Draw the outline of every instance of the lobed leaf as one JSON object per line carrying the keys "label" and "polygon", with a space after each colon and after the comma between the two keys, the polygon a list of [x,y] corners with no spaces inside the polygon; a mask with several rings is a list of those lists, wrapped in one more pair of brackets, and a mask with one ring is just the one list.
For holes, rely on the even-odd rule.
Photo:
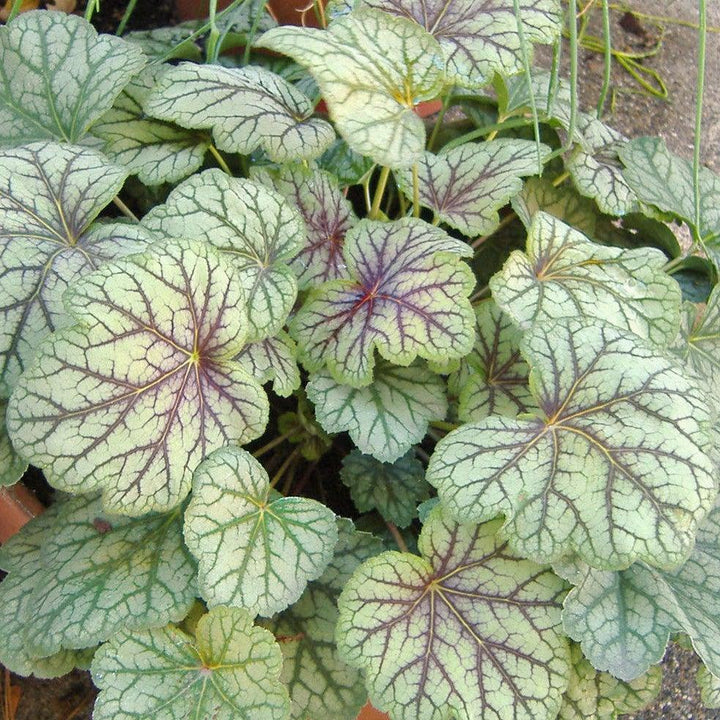
{"label": "lobed leaf", "polygon": [[360,451],[383,462],[394,462],[425,436],[430,421],[443,419],[448,411],[443,380],[418,362],[406,368],[395,367],[381,360],[376,369],[375,377],[370,385],[359,389],[337,383],[327,372],[320,372],[311,377],[306,387],[308,397],[315,406],[317,422],[329,433],[347,431]]}
{"label": "lobed leaf", "polygon": [[225,68],[220,66],[183,63],[165,70],[145,103],[144,110],[153,117],[172,122],[189,129],[210,130],[219,150],[248,155],[259,148],[263,149],[272,160],[280,163],[317,157],[336,139],[332,128],[327,122],[312,117],[313,107],[308,97],[277,75],[261,67]]}
{"label": "lobed leaf", "polygon": [[115,163],[124,167],[146,185],[155,185],[166,182],[176,183],[199,169],[210,142],[209,136],[204,133],[188,131],[170,123],[148,117],[142,108],[153,89],[162,70],[161,65],[151,65],[135,77],[125,88],[113,105],[92,127],[92,134],[103,141],[102,150]]}
{"label": "lobed leaf", "polygon": [[720,679],[709,672],[706,666],[701,665],[698,670],[696,678],[701,694],[701,699],[703,704],[706,708],[713,709],[720,708]]}
{"label": "lobed leaf", "polygon": [[78,16],[61,12],[36,11],[21,14],[11,23],[0,28],[0,126],[2,130],[0,146],[11,147],[49,139],[75,143],[85,135],[90,127],[112,104],[125,85],[146,63],[140,48],[112,35],[98,35],[92,25]]}
{"label": "lobed leaf", "polygon": [[8,436],[5,425],[5,418],[7,405],[5,401],[0,401],[0,487],[14,484],[21,478],[27,468],[27,463],[16,453]]}
{"label": "lobed leaf", "polygon": [[210,451],[227,444],[248,442],[261,434],[267,421],[268,401],[260,386],[232,360],[242,348],[248,330],[243,307],[244,300],[235,271],[212,247],[198,242],[176,241],[104,267],[77,283],[66,297],[69,311],[79,323],[50,337],[16,387],[8,407],[7,426],[17,450],[44,471],[52,485],[84,494],[102,488],[106,510],[133,515],[173,508],[189,493],[192,471]]}
{"label": "lobed leaf", "polygon": [[189,178],[170,193],[165,204],[156,206],[143,219],[143,226],[161,237],[193,237],[214,246],[230,259],[238,273],[247,301],[251,340],[259,340],[276,334],[283,326],[296,298],[297,282],[288,262],[299,250],[304,237],[302,223],[296,211],[277,193],[249,180],[233,178],[215,168]]}
{"label": "lobed leaf", "polygon": [[295,344],[287,334],[281,331],[276,336],[247,344],[241,352],[235,359],[246,371],[250,375],[262,384],[272,380],[274,393],[282,397],[287,397],[299,388],[301,379],[299,369],[295,360],[296,350]]}
{"label": "lobed leaf", "polygon": [[282,664],[281,651],[270,632],[252,624],[252,619],[246,611],[235,608],[216,607],[198,620],[195,639],[173,626],[136,633],[121,631],[98,650],[91,666],[93,680],[100,690],[93,713],[94,720],[151,720],[162,717],[171,720],[194,720],[198,718],[212,718],[216,720],[284,720],[288,717],[289,705],[287,691],[279,680]]}
{"label": "lobed leaf", "polygon": [[271,29],[255,42],[255,46],[283,53],[309,68],[317,82],[338,130],[351,149],[381,165],[394,168],[407,167],[421,159],[425,143],[425,131],[422,121],[412,110],[417,103],[437,97],[445,82],[445,63],[440,45],[433,37],[412,21],[367,8],[333,21],[327,30],[284,26]]}
{"label": "lobed leaf", "polygon": [[301,598],[289,608],[274,618],[263,623],[278,638],[284,661],[281,679],[288,687],[291,701],[291,719],[296,720],[310,720],[314,718],[331,718],[335,720],[353,720],[368,696],[360,672],[339,659],[334,636],[338,615],[337,597],[357,565],[382,551],[382,541],[368,533],[356,531],[350,521],[341,517],[337,521],[339,537],[333,558],[321,577],[309,583]]}
{"label": "lobed leaf", "polygon": [[481,87],[491,80],[494,72],[512,76],[523,69],[523,55],[518,28],[521,24],[525,43],[551,44],[559,35],[562,25],[561,7],[556,0],[519,0],[516,13],[513,0],[422,0],[418,3],[411,0],[361,0],[361,6],[369,6],[413,20],[422,26],[440,42],[447,63],[449,80],[461,86]]}
{"label": "lobed leaf", "polygon": [[250,454],[237,448],[227,447],[216,452],[199,466],[193,477],[193,495],[185,516],[185,541],[199,563],[199,585],[201,593],[210,606],[225,604],[244,608],[253,615],[269,616],[288,607],[300,597],[308,582],[320,576],[330,562],[337,539],[334,513],[322,504],[307,498],[278,496],[271,487],[266,471]]}
{"label": "lobed leaf", "polygon": [[309,371],[317,371],[326,366],[335,380],[356,387],[362,387],[372,382],[376,348],[387,361],[408,366],[417,356],[441,362],[462,357],[470,351],[474,337],[472,308],[467,298],[473,287],[474,279],[470,270],[460,259],[472,253],[467,245],[450,237],[442,231],[417,219],[404,219],[391,223],[363,220],[347,232],[343,249],[346,271],[342,279],[331,281],[312,291],[289,325],[299,347],[299,358]]}
{"label": "lobed leaf", "polygon": [[362,563],[345,587],[339,601],[338,646],[341,657],[350,664],[363,669],[372,703],[398,720],[468,720],[479,717],[502,717],[510,714],[518,720],[550,719],[557,716],[569,671],[567,642],[559,627],[559,605],[564,583],[550,572],[533,563],[513,556],[496,536],[500,521],[480,525],[458,525],[440,506],[431,512],[418,541],[422,557],[389,551]]}
{"label": "lobed leaf", "polygon": [[[488,141],[481,144],[466,144],[437,155],[426,152],[418,165],[419,200],[422,205],[431,209],[440,220],[470,236],[489,234],[499,226],[499,218],[497,211],[522,189],[522,176],[537,174],[542,171],[541,161],[551,152],[546,145],[537,146],[535,142],[513,138]],[[413,172],[406,169],[395,174],[400,188],[409,198],[413,196]]]}
{"label": "lobed leaf", "polygon": [[501,271],[489,282],[494,299],[523,329],[535,324],[566,318],[588,318],[610,323],[624,330],[629,330],[659,346],[665,346],[675,338],[678,329],[681,294],[678,284],[662,270],[667,260],[662,252],[653,248],[623,249],[598,245],[561,221],[541,211],[535,215],[529,231],[526,253],[513,251]]}
{"label": "lobed leaf", "polygon": [[65,290],[107,260],[142,251],[150,244],[150,236],[133,226],[117,224],[107,225],[91,224],[121,188],[127,173],[96,152],[54,143],[37,143],[21,148],[0,152],[0,358],[0,397],[8,397],[20,375],[34,357],[38,345],[51,331],[69,321],[61,298]]}
{"label": "lobed leaf", "polygon": [[658,567],[670,567],[684,561],[692,546],[697,527],[711,507],[716,494],[713,466],[709,456],[708,422],[711,416],[703,393],[681,373],[674,363],[633,336],[609,326],[570,321],[562,324],[537,325],[525,336],[523,352],[532,369],[530,386],[540,410],[536,417],[504,418],[496,415],[453,431],[438,443],[427,470],[427,480],[436,487],[444,504],[462,521],[481,521],[503,513],[507,519],[503,532],[520,555],[550,563],[574,552],[591,566],[618,570],[639,559]]}
{"label": "lobed leaf", "polygon": [[343,461],[340,477],[345,485],[349,488],[353,502],[357,510],[362,513],[377,510],[383,518],[401,528],[408,527],[416,517],[418,504],[429,498],[429,488],[425,480],[425,472],[422,464],[415,457],[411,450],[393,463],[383,463],[354,449]]}
{"label": "lobed leaf", "polygon": [[42,544],[42,555],[31,600],[32,614],[26,625],[24,635],[29,651],[42,656],[56,653],[64,649],[89,647],[105,641],[117,630],[139,630],[181,620],[192,606],[196,592],[196,566],[182,541],[182,516],[179,508],[168,514],[129,518],[105,515],[99,499],[89,500],[83,496],[64,502],[53,525],[53,534]]}

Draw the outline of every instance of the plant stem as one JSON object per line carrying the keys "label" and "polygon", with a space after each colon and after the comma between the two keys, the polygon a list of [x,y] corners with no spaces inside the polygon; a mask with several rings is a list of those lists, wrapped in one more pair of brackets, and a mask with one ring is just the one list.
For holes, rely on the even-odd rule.
{"label": "plant stem", "polygon": [[409,551],[407,545],[404,540],[396,525],[391,522],[386,520],[386,525],[389,531],[399,548],[401,552],[408,553]]}
{"label": "plant stem", "polygon": [[113,203],[118,207],[125,216],[137,223],[140,223],[139,219],[132,211],[118,196],[113,197]]}
{"label": "plant stem", "polygon": [[694,197],[694,209],[695,241],[702,243],[701,224],[701,203],[700,180],[702,133],[702,124],[706,55],[707,19],[707,13],[706,0],[699,0],[699,9],[700,19],[698,37],[698,58],[696,103],[694,141],[693,167]]}
{"label": "plant stem", "polygon": [[523,117],[514,117],[483,126],[467,133],[450,141],[443,147],[443,151],[447,151],[454,148],[480,138],[487,136],[486,140],[492,139],[497,132],[503,130],[526,126],[529,121]]}
{"label": "plant stem", "polygon": [[267,3],[263,2],[264,3],[259,3],[250,29],[248,35],[246,44],[243,53],[243,58],[242,65],[247,66],[250,62],[250,54],[259,23],[263,13],[266,9]]}
{"label": "plant stem", "polygon": [[418,165],[416,162],[412,168],[413,192],[413,217],[420,218],[419,184],[419,174]]}
{"label": "plant stem", "polygon": [[448,432],[452,431],[459,427],[457,424],[443,421],[434,421],[429,423],[430,427]]}
{"label": "plant stem", "polygon": [[217,60],[219,53],[219,49],[218,40],[220,36],[216,23],[217,0],[209,0],[209,16],[210,32],[206,44],[206,62],[213,63]]}
{"label": "plant stem", "polygon": [[612,44],[610,20],[609,5],[608,0],[602,0],[603,24],[604,54],[604,63],[603,84],[597,106],[597,116],[599,120],[602,117],[611,80],[612,58]]}
{"label": "plant stem", "polygon": [[450,91],[444,96],[442,105],[427,144],[427,150],[432,152],[443,120],[450,103],[452,93]]}
{"label": "plant stem", "polygon": [[487,285],[478,290],[472,295],[470,296],[469,300],[472,305],[485,299],[490,296],[489,286]]}
{"label": "plant stem", "polygon": [[570,117],[567,143],[569,148],[572,145],[577,123],[577,91],[578,69],[578,50],[577,27],[577,5],[576,0],[569,0],[569,31],[570,53],[570,90],[571,96]]}
{"label": "plant stem", "polygon": [[296,434],[297,430],[294,430],[277,436],[251,454],[257,459],[288,439],[289,438]]}
{"label": "plant stem", "polygon": [[212,154],[218,165],[225,173],[232,177],[233,174],[225,160],[214,145],[210,144],[208,148],[211,154]]}
{"label": "plant stem", "polygon": [[369,219],[378,219],[380,206],[390,172],[390,167],[383,166],[381,169],[369,214]]}
{"label": "plant stem", "polygon": [[515,212],[513,211],[503,218],[495,229],[491,232],[483,236],[480,236],[471,243],[471,247],[475,249],[479,248],[481,245],[494,235],[513,221],[517,216]]}
{"label": "plant stem", "polygon": [[128,22],[134,11],[138,0],[130,0],[125,11],[116,31],[116,35],[121,36],[124,32]]}
{"label": "plant stem", "polygon": [[291,464],[298,456],[300,452],[300,447],[298,446],[287,456],[273,477],[269,485],[274,488],[283,476],[285,472]]}
{"label": "plant stem", "polygon": [[12,6],[6,22],[6,23],[10,23],[19,13],[22,5],[23,0],[13,0]]}
{"label": "plant stem", "polygon": [[668,274],[672,274],[682,263],[685,259],[685,257],[681,255],[667,262],[663,267],[663,271]]}

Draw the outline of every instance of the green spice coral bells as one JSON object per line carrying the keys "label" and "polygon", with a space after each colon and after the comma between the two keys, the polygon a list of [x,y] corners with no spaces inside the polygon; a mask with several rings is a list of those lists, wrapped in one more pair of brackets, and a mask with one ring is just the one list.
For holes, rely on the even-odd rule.
{"label": "green spice coral bells", "polygon": [[[99,36],[86,21],[59,13],[26,12],[0,31],[0,247],[0,484],[13,484],[31,462],[59,492],[50,508],[0,549],[0,662],[15,672],[49,678],[88,665],[99,690],[95,719],[353,720],[368,697],[394,720],[609,718],[641,708],[659,691],[661,659],[671,633],[686,632],[704,663],[700,679],[706,703],[717,704],[720,668],[716,362],[720,323],[717,307],[717,175],[695,170],[653,138],[631,141],[572,106],[575,95],[557,77],[530,68],[531,43],[557,43],[563,20],[556,0],[351,1],[329,5],[324,29],[276,27],[261,4],[246,1],[214,15],[208,24],[117,37]],[[686,252],[660,217],[688,222],[697,243]],[[443,108],[426,126],[415,109],[429,99]],[[245,55],[218,56],[218,50],[242,40]]]}

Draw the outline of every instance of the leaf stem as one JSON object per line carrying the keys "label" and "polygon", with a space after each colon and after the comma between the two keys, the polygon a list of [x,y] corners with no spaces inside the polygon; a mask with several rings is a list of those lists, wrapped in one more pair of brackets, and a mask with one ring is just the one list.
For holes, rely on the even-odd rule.
{"label": "leaf stem", "polygon": [[467,133],[452,140],[443,146],[443,153],[459,146],[480,138],[487,136],[486,140],[493,139],[495,134],[499,131],[528,125],[528,119],[524,117],[514,117],[483,126]]}
{"label": "leaf stem", "polygon": [[597,106],[597,119],[602,118],[609,88],[611,80],[612,58],[612,43],[610,19],[609,5],[608,0],[602,0],[603,31],[604,47],[604,63],[603,82]]}
{"label": "leaf stem", "polygon": [[390,172],[390,167],[383,166],[381,169],[371,207],[369,213],[369,219],[377,219],[379,215],[380,206],[385,190]]}
{"label": "leaf stem", "polygon": [[443,421],[434,421],[429,423],[430,427],[448,432],[456,429],[461,426],[455,423]]}
{"label": "leaf stem", "polygon": [[296,434],[297,430],[294,430],[277,436],[261,447],[253,452],[252,455],[257,459]]}
{"label": "leaf stem", "polygon": [[210,144],[208,148],[211,154],[212,154],[218,165],[225,173],[232,177],[233,174],[225,160],[214,145],[215,144]]}
{"label": "leaf stem", "polygon": [[118,207],[125,216],[137,223],[140,223],[139,219],[132,211],[118,196],[113,197],[113,203]]}
{"label": "leaf stem", "polygon": [[671,275],[675,272],[685,259],[685,257],[681,255],[667,262],[662,268],[665,273]]}
{"label": "leaf stem", "polygon": [[[250,55],[252,47],[262,14],[266,11],[267,1],[259,3],[250,29],[248,35],[243,53],[243,58],[242,65],[246,66],[250,64]],[[244,2],[248,0],[243,0]]]}
{"label": "leaf stem", "polygon": [[405,553],[409,553],[409,549],[397,527],[394,523],[386,520],[385,522],[387,527],[389,531],[396,543],[401,552]]}
{"label": "leaf stem", "polygon": [[696,102],[693,163],[694,209],[695,241],[702,244],[701,221],[701,203],[700,180],[703,106],[706,58],[707,14],[706,0],[699,0],[699,15],[698,50],[698,62],[696,88]]}
{"label": "leaf stem", "polygon": [[477,250],[480,246],[494,235],[513,221],[517,216],[515,212],[513,211],[503,218],[495,229],[491,232],[477,238],[471,243],[471,247]]}
{"label": "leaf stem", "polygon": [[285,472],[291,464],[298,456],[300,453],[300,447],[298,446],[287,456],[273,477],[270,483],[271,487],[275,488],[277,484],[283,476]]}
{"label": "leaf stem", "polygon": [[432,152],[443,120],[451,101],[452,91],[449,91],[445,96],[440,110],[427,144],[427,150]]}
{"label": "leaf stem", "polygon": [[5,23],[8,24],[19,14],[21,6],[22,6],[23,0],[13,0],[10,12]]}
{"label": "leaf stem", "polygon": [[419,186],[419,174],[418,165],[416,162],[412,168],[413,192],[413,217],[420,218]]}
{"label": "leaf stem", "polygon": [[127,24],[131,17],[134,11],[137,4],[137,0],[130,0],[125,11],[116,31],[116,35],[121,36],[124,32],[126,28]]}

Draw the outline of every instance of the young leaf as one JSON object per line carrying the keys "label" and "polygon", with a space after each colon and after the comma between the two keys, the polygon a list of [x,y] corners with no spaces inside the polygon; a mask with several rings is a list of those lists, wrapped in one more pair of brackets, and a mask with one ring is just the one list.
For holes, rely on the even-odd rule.
{"label": "young leaf", "polygon": [[372,383],[375,348],[387,361],[408,366],[417,356],[440,362],[462,357],[470,351],[474,338],[474,316],[468,298],[474,284],[474,278],[469,268],[461,259],[473,253],[466,244],[452,238],[442,231],[417,219],[405,219],[391,223],[363,220],[347,232],[343,251],[346,268],[345,278],[326,283],[310,293],[305,303],[291,322],[291,332],[299,344],[299,358],[310,371],[318,371],[325,365],[338,382],[360,387]]}
{"label": "young leaf", "polygon": [[77,16],[60,12],[38,12],[21,13],[11,24],[0,28],[0,126],[2,130],[0,146],[19,146],[38,140],[55,139],[74,143],[84,136],[91,124],[110,108],[123,87],[144,64],[144,55],[138,47],[110,35],[98,35],[92,25]]}
{"label": "young leaf", "polygon": [[185,537],[187,545],[198,560],[200,591],[210,606],[226,604],[244,608],[254,615],[269,616],[287,607],[299,598],[308,582],[320,576],[332,557],[337,538],[334,513],[322,504],[307,498],[279,496],[270,486],[267,472],[250,454],[238,448],[228,447],[215,452],[198,467],[193,478],[193,495],[185,516]]}
{"label": "young leaf", "polygon": [[663,253],[653,248],[623,249],[597,245],[565,223],[541,211],[535,216],[529,232],[526,253],[514,251],[501,271],[490,282],[494,300],[523,328],[561,318],[581,318],[596,319],[630,331],[660,346],[665,346],[675,338],[678,329],[681,294],[678,284],[662,270],[666,260]]}
{"label": "young leaf", "polygon": [[639,558],[660,568],[682,563],[691,548],[697,526],[711,507],[716,493],[706,427],[711,416],[702,392],[682,375],[674,363],[639,341],[638,337],[607,326],[571,322],[534,327],[525,337],[523,352],[532,369],[531,388],[541,412],[538,417],[513,419],[496,416],[456,429],[439,442],[428,466],[427,480],[436,487],[443,502],[462,521],[479,521],[505,513],[505,534],[520,555],[551,563],[574,551],[589,565],[601,568],[623,568]]}
{"label": "young leaf", "polygon": [[298,252],[304,237],[303,225],[297,213],[280,195],[252,181],[229,177],[220,170],[212,169],[188,179],[172,191],[165,204],[157,206],[143,218],[143,226],[158,235],[178,238],[191,237],[202,240],[216,247],[231,260],[238,272],[248,302],[248,317],[251,327],[250,339],[256,340],[275,335],[284,324],[297,295],[297,282],[287,262]]}
{"label": "young leaf", "polygon": [[340,517],[337,522],[339,538],[334,557],[321,577],[310,583],[300,599],[280,615],[262,624],[278,638],[284,659],[282,680],[288,686],[291,702],[291,719],[296,720],[308,720],[312,719],[353,720],[368,697],[360,672],[343,662],[338,656],[334,637],[338,614],[337,599],[342,589],[356,567],[365,560],[381,552],[383,548],[380,540],[368,533],[356,531],[349,520]]}
{"label": "young leaf", "polygon": [[179,66],[170,67],[162,74],[144,106],[146,112],[153,117],[174,122],[183,127],[194,129],[210,129],[219,150],[248,155],[261,147],[272,160],[280,163],[317,157],[335,140],[335,134],[331,126],[323,120],[312,118],[313,107],[308,97],[277,75],[261,67],[225,68],[215,65],[200,65],[182,62]]}
{"label": "young leaf", "polygon": [[122,630],[97,651],[91,667],[94,682],[101,689],[93,713],[94,720],[195,720],[199,718],[218,720],[286,720],[289,715],[288,692],[279,680],[282,664],[281,651],[270,632],[253,625],[251,616],[242,609],[218,607],[212,609],[198,621],[195,639],[174,627],[132,633]]}
{"label": "young leaf", "polygon": [[419,3],[408,0],[361,0],[356,4],[377,8],[386,12],[409,18],[421,25],[439,41],[447,61],[449,80],[461,86],[481,87],[491,80],[494,72],[512,76],[523,69],[523,58],[518,25],[522,22],[523,36],[526,43],[551,44],[559,34],[562,26],[561,8],[557,0],[518,0],[518,15],[516,15],[513,0],[425,0]]}
{"label": "young leaf", "polygon": [[196,567],[182,540],[182,514],[178,508],[169,514],[129,518],[105,515],[99,501],[78,497],[64,503],[53,526],[53,533],[42,546],[41,567],[36,569],[37,578],[31,601],[32,616],[26,626],[25,639],[30,651],[39,655],[48,655],[66,648],[84,648],[103,642],[120,629],[139,630],[181,620],[190,609],[196,594]]}
{"label": "young leaf", "polygon": [[425,142],[425,130],[422,121],[412,110],[417,103],[435,98],[443,88],[445,63],[440,45],[434,38],[412,21],[373,10],[363,10],[335,20],[327,30],[282,26],[266,32],[254,45],[285,54],[309,68],[315,78],[340,133],[352,149],[381,165],[394,168],[409,167],[422,158]]}
{"label": "young leaf", "polygon": [[661,659],[671,633],[681,631],[689,635],[695,650],[713,674],[720,675],[720,507],[717,505],[700,528],[694,550],[684,565],[674,571],[661,571],[636,564],[620,572],[613,573],[587,569],[584,577],[567,597],[563,614],[564,627],[570,636],[582,643],[583,652],[597,669],[606,670],[624,680],[632,680]]}
{"label": "young leaf", "polygon": [[5,425],[5,418],[7,405],[5,401],[0,401],[0,487],[14,484],[21,478],[27,467],[27,463],[16,453],[8,436]]}
{"label": "young leaf", "polygon": [[701,665],[698,670],[696,678],[701,694],[701,699],[704,706],[710,709],[715,709],[720,708],[720,678],[715,676],[709,671],[705,665]]}
{"label": "young leaf", "polygon": [[417,516],[418,503],[429,498],[429,488],[425,480],[425,472],[421,463],[415,459],[412,450],[391,464],[381,462],[354,449],[344,460],[340,476],[344,484],[350,488],[352,500],[360,513],[377,510],[383,518],[401,528],[407,527]]}
{"label": "young leaf", "polygon": [[[538,166],[538,152],[535,142],[518,139],[501,139],[478,144],[467,144],[438,155],[426,152],[418,166],[420,204],[432,210],[440,220],[469,236],[489,234],[499,225],[498,210],[522,189],[521,177],[539,173],[542,168]],[[396,175],[401,190],[409,197],[413,196],[413,173],[404,169]],[[546,146],[541,144],[540,159],[546,158],[551,150]]]}
{"label": "young leaf", "polygon": [[663,212],[675,215],[694,229],[712,254],[717,265],[720,254],[720,177],[705,167],[700,168],[699,198],[700,202],[700,227],[695,227],[694,176],[692,163],[671,153],[660,138],[645,137],[632,140],[621,150],[620,156],[625,166],[624,177],[642,201],[653,205]]}
{"label": "young leaf", "polygon": [[287,334],[281,331],[276,336],[248,344],[235,359],[245,370],[262,385],[273,379],[273,389],[276,394],[282,397],[286,397],[292,394],[300,385],[300,373],[295,359],[296,351],[296,345]]}
{"label": "young leaf", "polygon": [[560,720],[586,720],[590,718],[597,720],[614,720],[621,714],[637,712],[653,701],[660,691],[662,676],[661,668],[657,666],[650,668],[648,672],[629,683],[621,682],[608,673],[598,672],[583,656],[579,646],[571,643],[571,663],[570,684],[565,694],[558,718]]}
{"label": "young leaf", "polygon": [[99,226],[90,224],[121,188],[127,173],[93,151],[52,143],[38,143],[0,153],[0,259],[3,269],[0,280],[0,397],[7,397],[24,369],[33,358],[38,345],[52,330],[67,321],[62,295],[66,288],[107,260],[143,250],[150,244],[151,236],[134,227],[126,225]]}
{"label": "young leaf", "polygon": [[476,309],[477,327],[477,337],[473,351],[461,361],[460,371],[451,375],[449,383],[459,395],[458,402],[458,417],[462,422],[479,420],[492,415],[502,415],[506,417],[513,417],[529,411],[536,406],[528,385],[529,368],[520,352],[521,332],[506,313],[501,310],[493,300],[489,299],[479,304]]}
{"label": "young leaf", "polygon": [[67,296],[68,308],[79,324],[53,335],[43,345],[34,364],[22,375],[8,407],[8,429],[18,451],[44,470],[52,485],[77,492],[104,491],[104,505],[110,511],[134,515],[174,508],[190,491],[191,473],[207,453],[226,444],[247,442],[263,433],[268,414],[268,401],[261,387],[232,360],[242,349],[247,330],[239,281],[231,266],[210,246],[197,242],[168,242],[142,255],[105,266],[75,285]]}
{"label": "young leaf", "polygon": [[344,187],[361,183],[362,178],[372,169],[373,163],[371,159],[352,150],[344,139],[338,138],[317,161],[321,168],[328,171],[337,178],[338,182]]}
{"label": "young leaf", "polygon": [[306,289],[326,281],[344,277],[345,267],[342,251],[345,235],[357,222],[357,217],[332,176],[324,171],[307,172],[300,168],[285,167],[276,173],[266,172],[255,172],[252,177],[272,187],[296,205],[305,223],[308,237],[301,250],[291,262],[297,276],[300,289]]}
{"label": "young leaf", "polygon": [[101,117],[92,127],[92,134],[103,141],[103,152],[114,162],[125,167],[147,185],[154,185],[166,182],[176,183],[194,172],[201,166],[210,141],[208,134],[189,131],[166,122],[148,117],[143,110],[143,105],[153,88],[162,69],[161,65],[151,65],[139,74],[127,85],[110,110]]}
{"label": "young leaf", "polygon": [[439,507],[431,512],[419,539],[420,556],[388,551],[367,561],[356,570],[340,596],[337,638],[341,658],[364,671],[372,703],[398,720],[470,720],[474,718],[510,716],[519,720],[547,720],[556,716],[567,684],[568,650],[560,625],[559,605],[564,583],[546,569],[511,555],[495,536],[501,521],[480,525],[458,525]]}
{"label": "young leaf", "polygon": [[132,31],[125,34],[123,39],[140,47],[146,56],[153,60],[159,60],[181,59],[201,62],[202,54],[198,45],[191,38],[194,32],[193,28],[185,24],[175,26],[163,27]]}
{"label": "young leaf", "polygon": [[327,372],[320,372],[312,376],[306,387],[308,397],[315,406],[317,420],[328,433],[348,431],[353,441],[361,451],[383,462],[394,462],[425,436],[429,421],[445,419],[448,407],[443,380],[418,362],[404,369],[381,361],[376,368],[375,377],[370,385],[359,389],[337,383]]}

